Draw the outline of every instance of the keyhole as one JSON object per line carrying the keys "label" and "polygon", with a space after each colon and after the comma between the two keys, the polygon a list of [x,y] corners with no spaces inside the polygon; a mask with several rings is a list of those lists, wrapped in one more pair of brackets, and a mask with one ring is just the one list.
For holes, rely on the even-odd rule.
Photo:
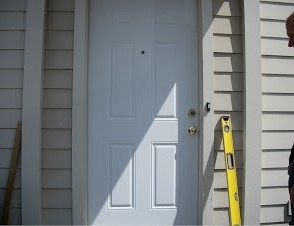
{"label": "keyhole", "polygon": [[141,55],[142,53],[144,56],[145,52],[146,51],[141,51]]}

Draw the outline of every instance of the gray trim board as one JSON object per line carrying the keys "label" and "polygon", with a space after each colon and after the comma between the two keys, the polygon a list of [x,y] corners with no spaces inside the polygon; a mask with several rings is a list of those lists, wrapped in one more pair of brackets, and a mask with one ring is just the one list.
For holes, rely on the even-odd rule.
{"label": "gray trim board", "polygon": [[34,224],[42,225],[41,195],[41,163],[42,141],[42,104],[43,94],[42,90],[43,76],[43,60],[44,38],[45,12],[46,0],[27,0],[26,23],[25,41],[24,64],[23,97],[22,122],[23,126],[22,133],[22,151],[21,174],[22,220],[22,224],[36,225]]}
{"label": "gray trim board", "polygon": [[243,150],[243,194],[242,216],[244,225],[260,225],[261,178],[261,164],[262,142],[262,101],[261,68],[261,55],[260,32],[260,1],[243,0],[243,14],[244,44],[244,114],[243,123],[244,127]]}

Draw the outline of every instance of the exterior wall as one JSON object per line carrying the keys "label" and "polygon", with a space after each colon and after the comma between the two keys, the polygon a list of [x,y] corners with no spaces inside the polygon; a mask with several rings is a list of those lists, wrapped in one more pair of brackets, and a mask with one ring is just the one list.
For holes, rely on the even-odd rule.
{"label": "exterior wall", "polygon": [[72,224],[72,192],[71,153],[72,141],[71,137],[72,119],[71,113],[72,111],[72,81],[73,59],[74,17],[74,0],[47,0],[45,44],[44,65],[43,100],[43,130],[42,173],[42,216],[43,224]]}
{"label": "exterior wall", "polygon": [[[23,73],[24,61],[25,26],[26,12],[26,1],[10,0],[8,1],[0,1],[0,220],[2,217],[2,213],[9,171],[13,145],[16,132],[17,122],[21,120],[22,104]],[[20,169],[17,170],[15,185],[10,212],[9,223],[12,224],[21,224],[21,178]]]}
{"label": "exterior wall", "polygon": [[294,11],[294,2],[291,0],[264,0],[260,2],[261,26],[262,75],[262,108],[263,112],[262,117],[262,127],[263,131],[262,136],[262,179],[261,183],[262,187],[261,192],[261,223],[265,223],[272,224],[285,222],[287,218],[287,211],[288,194],[287,183],[288,179],[287,170],[289,151],[291,149],[294,139],[294,91],[293,87],[294,81],[294,73],[293,60],[294,52],[292,48],[288,48],[288,40],[286,35],[285,20],[289,14]]}
{"label": "exterior wall", "polygon": [[[242,174],[243,122],[243,55],[242,20],[242,1],[238,0],[213,0],[213,13],[214,17],[213,26],[214,58],[214,98],[215,118],[214,122],[215,126],[215,141],[214,145],[215,151],[214,190],[213,196],[214,218],[214,222],[219,225],[229,225],[228,210],[228,202],[225,170],[221,126],[220,121],[220,117],[224,115],[230,115],[232,119],[234,143],[238,177],[238,186],[242,187]],[[239,196],[241,196],[241,189]]]}

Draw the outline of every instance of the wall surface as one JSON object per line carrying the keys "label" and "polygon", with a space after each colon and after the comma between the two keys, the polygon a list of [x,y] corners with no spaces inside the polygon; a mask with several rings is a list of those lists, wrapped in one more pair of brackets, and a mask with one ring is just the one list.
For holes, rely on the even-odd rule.
{"label": "wall surface", "polygon": [[287,187],[288,179],[287,171],[289,152],[294,141],[294,50],[288,47],[288,41],[285,28],[285,20],[294,10],[294,2],[291,0],[264,0],[260,2],[261,45],[262,59],[262,112],[263,110],[262,119],[262,154],[261,209],[261,223],[273,224],[287,221],[287,213],[288,191]]}
{"label": "wall surface", "polygon": [[72,224],[72,202],[71,145],[71,137],[72,119],[71,115],[72,107],[72,80],[73,58],[73,41],[74,35],[73,31],[74,21],[74,0],[47,0],[45,44],[44,67],[43,98],[43,131],[42,174],[42,214],[43,224]]}
{"label": "wall surface", "polygon": [[[22,104],[23,73],[24,61],[24,51],[26,20],[26,1],[11,0],[9,1],[0,1],[0,220],[2,217],[2,213],[9,171],[13,145],[16,132],[17,122],[21,120]],[[15,187],[13,194],[9,220],[10,224],[21,224],[21,180],[20,169],[18,169],[16,176]]]}
{"label": "wall surface", "polygon": [[[242,143],[243,129],[243,60],[242,15],[242,1],[236,0],[213,0],[213,10],[214,18],[213,25],[214,57],[214,83],[215,129],[215,155],[214,190],[213,198],[214,202],[214,223],[220,225],[229,225],[228,210],[228,202],[225,170],[224,161],[224,157],[221,126],[220,121],[220,117],[224,115],[230,115],[232,120],[233,128],[233,134],[239,187],[242,187],[242,151],[243,141]],[[241,189],[238,194],[241,198]]]}

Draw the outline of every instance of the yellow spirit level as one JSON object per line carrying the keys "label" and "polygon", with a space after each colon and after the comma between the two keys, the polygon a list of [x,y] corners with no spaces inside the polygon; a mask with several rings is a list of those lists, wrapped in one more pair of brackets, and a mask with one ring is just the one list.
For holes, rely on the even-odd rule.
{"label": "yellow spirit level", "polygon": [[227,184],[229,204],[230,220],[231,225],[234,226],[241,226],[241,221],[240,210],[237,179],[234,151],[232,132],[232,127],[231,120],[229,116],[223,116],[221,119],[222,128],[223,134],[224,150],[225,162],[226,172]]}

